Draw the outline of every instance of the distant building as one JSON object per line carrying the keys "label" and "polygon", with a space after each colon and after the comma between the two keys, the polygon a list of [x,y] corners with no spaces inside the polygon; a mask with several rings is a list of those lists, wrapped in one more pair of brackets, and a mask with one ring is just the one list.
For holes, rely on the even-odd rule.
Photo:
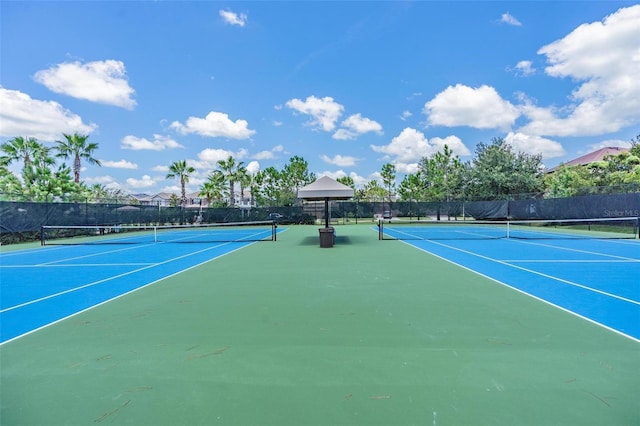
{"label": "distant building", "polygon": [[551,169],[547,170],[547,173],[552,173],[558,169],[563,166],[570,166],[587,165],[596,162],[604,160],[605,157],[618,155],[624,152],[627,152],[631,149],[627,148],[617,147],[605,147],[569,161],[561,164]]}

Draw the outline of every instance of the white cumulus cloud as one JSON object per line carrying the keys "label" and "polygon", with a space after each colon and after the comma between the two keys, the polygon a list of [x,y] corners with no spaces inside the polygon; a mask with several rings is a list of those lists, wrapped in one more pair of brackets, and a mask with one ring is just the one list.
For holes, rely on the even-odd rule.
{"label": "white cumulus cloud", "polygon": [[309,96],[306,100],[292,99],[286,102],[286,106],[293,110],[311,117],[308,125],[315,129],[319,129],[329,132],[335,129],[337,121],[341,115],[344,109],[342,105],[334,101],[333,97],[328,97],[318,98],[314,96]]}
{"label": "white cumulus cloud", "polygon": [[451,149],[454,155],[463,156],[470,155],[470,151],[457,136],[449,136],[445,138],[441,138],[435,137],[430,140],[421,132],[415,129],[408,127],[403,130],[399,135],[393,138],[390,144],[381,146],[371,145],[371,149],[376,152],[385,154],[385,160],[390,161],[395,164],[398,172],[405,173],[411,173],[417,171],[417,165],[421,158],[430,156],[443,149],[445,144]]}
{"label": "white cumulus cloud", "polygon": [[194,133],[202,136],[215,137],[224,137],[232,139],[248,139],[257,132],[248,128],[248,121],[240,119],[232,121],[227,114],[219,112],[208,112],[207,117],[201,118],[192,116],[188,118],[185,124],[175,121],[169,126],[182,134],[189,134]]}
{"label": "white cumulus cloud", "polygon": [[525,113],[531,121],[518,131],[526,134],[553,136],[582,136],[603,134],[617,131],[625,127],[640,124],[640,49],[640,4],[626,8],[623,8],[600,21],[582,25],[563,38],[555,41],[539,49],[538,53],[546,56],[549,65],[544,69],[548,76],[560,78],[570,78],[581,83],[571,94],[572,103],[564,108],[543,108],[533,105],[530,101],[525,107]]}
{"label": "white cumulus cloud", "polygon": [[151,140],[130,135],[123,137],[121,146],[123,149],[140,150],[145,150],[162,151],[166,149],[185,148],[170,137],[157,134],[153,134],[153,140]]}
{"label": "white cumulus cloud", "polygon": [[366,117],[362,117],[360,113],[350,116],[341,123],[342,128],[337,131],[332,137],[341,140],[353,139],[363,134],[370,132],[374,132],[378,134],[382,134],[382,126],[377,122]]}
{"label": "white cumulus cloud", "polygon": [[517,107],[500,97],[495,88],[485,85],[475,88],[458,84],[449,87],[435,96],[435,98],[426,103],[423,111],[426,115],[429,124],[451,127],[460,126],[467,126],[480,129],[509,129],[514,123],[520,114]]}
{"label": "white cumulus cloud", "polygon": [[326,155],[322,155],[321,158],[324,162],[342,167],[346,167],[353,166],[357,163],[357,158],[350,156],[335,155],[335,156],[331,158]]}
{"label": "white cumulus cloud", "polygon": [[122,169],[129,169],[134,170],[138,168],[138,165],[129,161],[122,159],[123,160],[115,161],[101,160],[101,165],[104,167]]}
{"label": "white cumulus cloud", "polygon": [[0,87],[0,123],[0,137],[13,137],[20,135],[36,138],[43,141],[54,141],[60,139],[63,133],[72,134],[76,132],[83,134],[91,134],[97,127],[94,123],[88,124],[84,123],[81,117],[64,108],[58,102],[32,99],[29,95],[15,90],[10,90]]}
{"label": "white cumulus cloud", "polygon": [[242,149],[236,152],[222,149],[206,148],[198,153],[198,157],[199,161],[194,162],[194,167],[200,168],[211,169],[217,167],[217,161],[226,160],[231,156],[237,161],[241,160],[247,157],[248,153],[247,149]]}
{"label": "white cumulus cloud", "polygon": [[35,80],[44,85],[53,92],[67,95],[76,98],[104,104],[112,105],[132,110],[137,103],[132,97],[135,91],[130,86],[126,77],[126,70],[123,62],[115,60],[106,60],[84,63],[78,62],[62,63],[45,70],[38,71],[34,76]]}
{"label": "white cumulus cloud", "polygon": [[219,16],[221,16],[225,22],[232,25],[236,25],[241,27],[245,26],[248,18],[246,14],[242,13],[239,14],[228,10],[219,10]]}
{"label": "white cumulus cloud", "polygon": [[565,151],[561,144],[555,141],[538,136],[534,136],[520,133],[509,132],[505,138],[505,141],[513,147],[517,152],[521,152],[533,155],[541,155],[543,160],[560,157],[564,155]]}
{"label": "white cumulus cloud", "polygon": [[522,26],[522,24],[519,20],[509,13],[503,13],[499,21],[506,24],[514,26]]}
{"label": "white cumulus cloud", "polygon": [[157,182],[148,175],[144,175],[141,179],[130,178],[126,179],[126,183],[129,188],[136,189],[144,189],[154,187]]}

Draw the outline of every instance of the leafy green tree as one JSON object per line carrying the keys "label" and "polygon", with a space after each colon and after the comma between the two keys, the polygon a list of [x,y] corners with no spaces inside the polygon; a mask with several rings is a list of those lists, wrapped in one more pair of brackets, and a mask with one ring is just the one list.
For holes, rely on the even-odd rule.
{"label": "leafy green tree", "polygon": [[363,199],[375,202],[384,200],[388,193],[386,189],[379,184],[377,180],[371,180],[364,186],[363,191],[364,189]]}
{"label": "leafy green tree", "polygon": [[353,179],[349,176],[342,176],[344,177],[337,178],[336,181],[341,183],[345,185],[351,187],[349,188],[355,189],[355,184]]}
{"label": "leafy green tree", "polygon": [[299,189],[316,180],[316,175],[309,171],[307,161],[303,158],[299,156],[294,156],[289,159],[289,163],[285,165],[280,175],[282,180],[281,188],[283,191],[280,195],[281,202],[284,204],[293,204],[297,198],[297,194]]}
{"label": "leafy green tree", "polygon": [[281,205],[281,201],[283,198],[283,180],[280,173],[275,167],[271,166],[257,173],[255,179],[256,184],[259,189],[255,195],[259,204],[273,206]]}
{"label": "leafy green tree", "polygon": [[423,157],[419,163],[420,177],[422,181],[424,193],[427,200],[436,201],[447,201],[461,195],[464,179],[464,166],[456,155],[455,157],[449,147],[445,145],[442,151],[436,153],[430,157]]}
{"label": "leafy green tree", "polygon": [[401,182],[398,188],[398,192],[400,195],[402,200],[411,201],[425,201],[425,192],[423,179],[420,172],[407,174]]}
{"label": "leafy green tree", "polygon": [[467,188],[467,193],[480,199],[502,199],[513,194],[535,193],[543,191],[542,163],[541,156],[514,152],[513,148],[502,138],[494,138],[491,144],[479,143],[476,148],[475,157],[468,165],[469,169]]}
{"label": "leafy green tree", "polygon": [[186,205],[186,185],[189,181],[189,176],[195,172],[195,168],[191,166],[187,165],[186,160],[180,160],[172,163],[169,167],[169,172],[166,176],[166,179],[179,179],[181,187],[181,196],[180,201],[182,205]]}
{"label": "leafy green tree", "polygon": [[16,195],[21,195],[23,191],[22,183],[20,181],[5,165],[0,162],[0,200],[10,200],[14,199]]}
{"label": "leafy green tree", "polygon": [[384,184],[386,188],[389,204],[392,200],[393,190],[395,189],[396,169],[395,164],[387,163],[382,166],[381,175]]}
{"label": "leafy green tree", "polygon": [[582,189],[593,186],[593,182],[591,178],[589,170],[585,167],[580,165],[574,166],[570,166],[562,165],[551,173],[547,174],[544,178],[544,182],[547,197],[556,198],[571,197],[579,194]]}
{"label": "leafy green tree", "polygon": [[635,156],[640,157],[640,134],[638,134],[635,138],[631,140],[631,144],[630,153]]}
{"label": "leafy green tree", "polygon": [[93,153],[98,147],[98,143],[87,143],[89,136],[76,133],[72,134],[63,134],[64,140],[57,142],[58,157],[66,158],[73,157],[74,161],[73,166],[74,178],[75,184],[80,182],[81,161],[84,160],[90,164],[101,166],[100,161],[93,157]]}

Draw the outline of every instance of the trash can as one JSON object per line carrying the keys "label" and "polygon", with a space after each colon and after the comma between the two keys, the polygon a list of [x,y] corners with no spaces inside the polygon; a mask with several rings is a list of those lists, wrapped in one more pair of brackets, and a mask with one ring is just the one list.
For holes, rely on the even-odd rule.
{"label": "trash can", "polygon": [[334,228],[330,227],[326,228],[319,228],[320,244],[320,248],[330,248],[334,246],[335,237]]}

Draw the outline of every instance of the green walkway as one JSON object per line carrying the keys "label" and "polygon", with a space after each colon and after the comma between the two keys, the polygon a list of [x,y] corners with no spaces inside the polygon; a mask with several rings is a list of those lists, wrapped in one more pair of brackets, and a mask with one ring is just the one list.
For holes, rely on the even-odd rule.
{"label": "green walkway", "polygon": [[0,347],[1,363],[1,425],[17,425],[409,425],[623,425],[640,424],[639,344],[396,241],[380,242],[368,226],[340,226],[335,248],[319,249],[317,227],[293,227],[280,235],[277,243],[258,243],[153,285]]}

